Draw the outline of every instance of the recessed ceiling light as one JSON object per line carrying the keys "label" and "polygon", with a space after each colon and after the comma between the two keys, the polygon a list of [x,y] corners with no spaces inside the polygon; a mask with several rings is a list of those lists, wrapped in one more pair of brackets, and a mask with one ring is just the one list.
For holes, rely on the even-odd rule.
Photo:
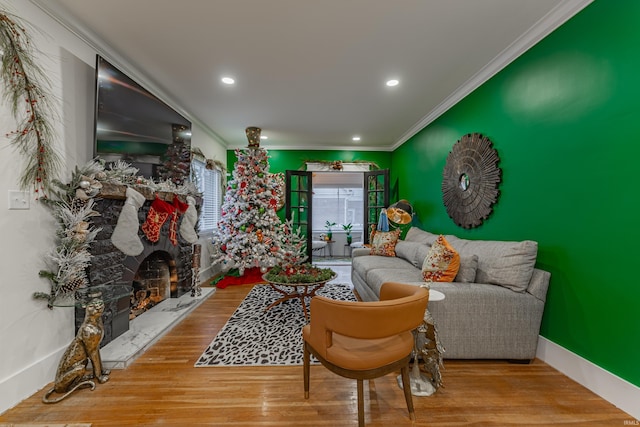
{"label": "recessed ceiling light", "polygon": [[387,86],[392,87],[397,86],[399,84],[399,80],[395,79],[390,79],[392,80],[388,80],[386,83]]}
{"label": "recessed ceiling light", "polygon": [[235,80],[231,77],[222,77],[221,80],[224,84],[231,85],[235,83]]}
{"label": "recessed ceiling light", "polygon": [[361,140],[360,136],[355,136],[351,139],[354,141],[359,141]]}

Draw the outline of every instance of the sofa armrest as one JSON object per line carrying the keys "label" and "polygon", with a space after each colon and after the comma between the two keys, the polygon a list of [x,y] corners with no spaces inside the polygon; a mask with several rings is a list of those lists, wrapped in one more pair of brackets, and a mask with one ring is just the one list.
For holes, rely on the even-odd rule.
{"label": "sofa armrest", "polygon": [[363,247],[365,248],[354,248],[352,251],[352,258],[354,258],[358,256],[363,256],[370,255],[371,250],[369,248]]}
{"label": "sofa armrest", "polygon": [[528,287],[526,291],[541,301],[546,302],[546,297],[549,284],[550,280],[550,273],[546,271],[538,269],[534,269],[532,277]]}

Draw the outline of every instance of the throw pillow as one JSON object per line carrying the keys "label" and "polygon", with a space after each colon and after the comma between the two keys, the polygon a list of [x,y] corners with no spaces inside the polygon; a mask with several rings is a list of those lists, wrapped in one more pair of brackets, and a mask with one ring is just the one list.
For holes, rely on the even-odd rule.
{"label": "throw pillow", "polygon": [[478,263],[478,256],[474,254],[470,256],[460,256],[460,267],[458,272],[454,281],[461,283],[474,283],[476,275]]}
{"label": "throw pillow", "polygon": [[428,254],[423,263],[422,268],[423,279],[428,282],[452,282],[455,278],[460,267],[460,256],[441,234],[431,247]]}
{"label": "throw pillow", "polygon": [[390,257],[395,257],[395,247],[399,237],[400,231],[396,230],[387,232],[383,232],[375,230],[373,230],[371,234],[371,255],[378,255]]}

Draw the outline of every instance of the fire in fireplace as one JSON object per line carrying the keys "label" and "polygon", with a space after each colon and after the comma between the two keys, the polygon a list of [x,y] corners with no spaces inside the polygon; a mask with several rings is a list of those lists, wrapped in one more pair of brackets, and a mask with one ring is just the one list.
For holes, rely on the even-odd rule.
{"label": "fire in fireplace", "polygon": [[141,263],[135,275],[132,283],[133,285],[131,298],[129,319],[131,320],[147,311],[170,296],[172,285],[172,275],[174,285],[175,283],[176,275],[174,262],[166,258],[164,252],[154,252]]}

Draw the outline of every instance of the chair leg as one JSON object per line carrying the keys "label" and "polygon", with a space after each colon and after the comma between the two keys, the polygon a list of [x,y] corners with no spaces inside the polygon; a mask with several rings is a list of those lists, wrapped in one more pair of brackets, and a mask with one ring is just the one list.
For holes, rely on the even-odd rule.
{"label": "chair leg", "polygon": [[363,383],[363,379],[357,379],[357,388],[358,410],[358,423],[359,427],[365,427],[364,418],[364,410]]}
{"label": "chair leg", "polygon": [[[408,410],[410,419],[415,422],[415,414],[412,400],[411,387],[409,373],[409,368],[408,364],[401,368],[401,376],[403,385],[403,389]],[[417,361],[413,362],[417,364]]]}
{"label": "chair leg", "polygon": [[304,389],[304,398],[307,399],[309,398],[309,394],[310,372],[310,354],[308,350],[306,342],[303,345],[303,367]]}

